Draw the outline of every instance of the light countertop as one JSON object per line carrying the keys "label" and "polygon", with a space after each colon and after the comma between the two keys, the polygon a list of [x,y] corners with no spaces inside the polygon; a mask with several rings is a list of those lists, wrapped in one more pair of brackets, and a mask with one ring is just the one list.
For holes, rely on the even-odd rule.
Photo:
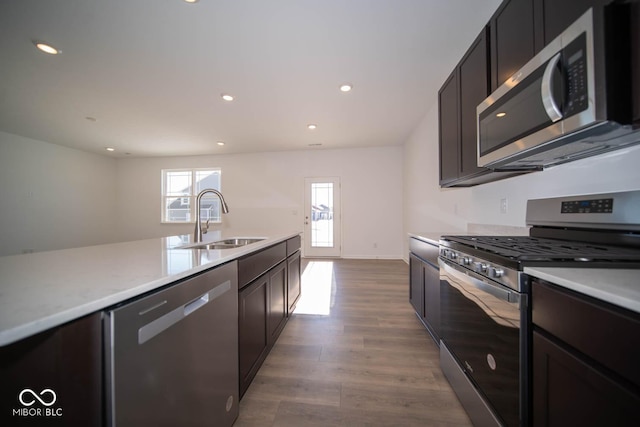
{"label": "light countertop", "polygon": [[577,268],[529,267],[525,267],[524,272],[530,275],[572,290],[635,312],[640,314],[640,269],[611,269]]}
{"label": "light countertop", "polygon": [[440,232],[432,231],[430,232],[409,232],[408,234],[410,238],[415,238],[435,245],[439,245],[439,241],[441,236],[445,235],[458,234],[465,234],[461,232],[454,233],[448,232]]}
{"label": "light countertop", "polygon": [[4,346],[19,340],[130,299],[163,286],[296,236],[299,232],[290,232],[259,235],[215,231],[205,234],[203,241],[215,241],[231,237],[261,237],[265,240],[239,248],[216,250],[181,249],[177,247],[191,243],[192,235],[176,236],[20,255],[0,257],[0,346]]}

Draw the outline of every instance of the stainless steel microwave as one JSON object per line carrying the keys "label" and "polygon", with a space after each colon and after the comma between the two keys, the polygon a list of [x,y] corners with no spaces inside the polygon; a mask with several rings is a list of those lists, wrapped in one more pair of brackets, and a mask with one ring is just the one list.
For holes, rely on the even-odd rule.
{"label": "stainless steel microwave", "polygon": [[605,152],[640,142],[640,133],[632,128],[633,107],[630,87],[632,81],[629,14],[622,4],[603,8],[591,8],[477,107],[478,165],[497,170],[516,170],[537,169]]}

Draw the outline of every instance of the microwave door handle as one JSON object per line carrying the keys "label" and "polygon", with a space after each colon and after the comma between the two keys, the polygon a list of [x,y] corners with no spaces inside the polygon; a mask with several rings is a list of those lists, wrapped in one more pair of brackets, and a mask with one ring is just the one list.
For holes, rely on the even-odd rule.
{"label": "microwave door handle", "polygon": [[553,71],[557,66],[561,58],[561,53],[557,53],[548,63],[544,72],[542,79],[541,92],[543,105],[548,115],[552,122],[556,122],[564,117],[554,98],[552,89],[553,77]]}

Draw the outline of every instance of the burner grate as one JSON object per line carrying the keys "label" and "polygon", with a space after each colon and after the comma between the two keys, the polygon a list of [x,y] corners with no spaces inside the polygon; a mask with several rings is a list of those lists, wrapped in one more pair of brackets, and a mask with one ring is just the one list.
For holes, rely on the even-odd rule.
{"label": "burner grate", "polygon": [[587,261],[640,261],[640,249],[580,242],[523,236],[445,236],[445,238],[464,244],[471,247],[511,259],[523,261],[564,260]]}

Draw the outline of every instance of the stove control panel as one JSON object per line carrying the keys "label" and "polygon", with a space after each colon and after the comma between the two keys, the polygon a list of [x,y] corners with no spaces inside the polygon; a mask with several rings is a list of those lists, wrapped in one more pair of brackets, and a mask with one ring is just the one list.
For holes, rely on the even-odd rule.
{"label": "stove control panel", "polygon": [[472,256],[454,249],[447,248],[440,246],[440,257],[445,259],[452,263],[457,264],[478,275],[492,280],[513,289],[519,290],[519,275],[518,271],[495,264],[489,262],[480,258]]}
{"label": "stove control panel", "polygon": [[561,202],[561,213],[565,214],[582,213],[613,213],[613,198],[604,198],[602,199],[581,200],[565,201]]}

